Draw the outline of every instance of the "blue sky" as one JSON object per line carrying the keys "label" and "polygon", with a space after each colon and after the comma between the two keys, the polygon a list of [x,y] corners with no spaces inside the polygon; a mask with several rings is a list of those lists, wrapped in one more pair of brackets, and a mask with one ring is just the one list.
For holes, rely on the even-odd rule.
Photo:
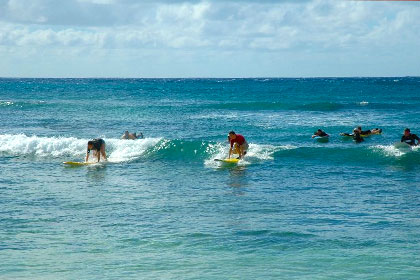
{"label": "blue sky", "polygon": [[210,1],[128,0],[0,0],[0,77],[311,77],[334,76],[420,76],[420,2],[385,2],[330,0],[227,1],[221,0]]}

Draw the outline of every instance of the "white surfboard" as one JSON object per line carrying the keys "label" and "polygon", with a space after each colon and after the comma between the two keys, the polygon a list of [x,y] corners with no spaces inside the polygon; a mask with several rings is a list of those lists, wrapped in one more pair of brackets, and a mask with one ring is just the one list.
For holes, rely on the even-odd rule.
{"label": "white surfboard", "polygon": [[394,142],[394,146],[396,149],[403,150],[412,150],[412,146],[411,146],[408,144],[404,142],[396,142],[395,144]]}

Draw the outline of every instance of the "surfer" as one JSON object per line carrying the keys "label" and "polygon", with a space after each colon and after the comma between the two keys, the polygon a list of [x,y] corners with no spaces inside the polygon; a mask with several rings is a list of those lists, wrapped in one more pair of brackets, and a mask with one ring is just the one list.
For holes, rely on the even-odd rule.
{"label": "surfer", "polygon": [[242,159],[244,155],[246,155],[247,150],[249,146],[245,139],[242,135],[238,134],[237,135],[234,131],[230,131],[228,135],[228,138],[230,142],[229,158],[230,158],[232,153],[237,154],[239,154],[239,159]]}
{"label": "surfer", "polygon": [[361,126],[357,127],[357,129],[361,132],[359,133],[363,136],[367,136],[375,134],[380,134],[382,133],[382,129],[375,128],[371,130],[367,130],[363,131]]}
{"label": "surfer", "polygon": [[133,133],[133,135],[135,138],[136,139],[143,139],[144,137],[142,133],[141,132],[137,135],[136,133]]}
{"label": "surfer", "polygon": [[341,136],[347,136],[352,137],[355,142],[359,143],[364,141],[364,139],[362,138],[360,127],[354,129],[352,134],[346,133],[340,133]]}
{"label": "surfer", "polygon": [[130,139],[129,136],[129,132],[127,131],[125,131],[123,135],[122,134],[121,139]]}
{"label": "surfer", "polygon": [[381,134],[382,133],[382,129],[376,128],[371,130],[371,134]]}
{"label": "surfer", "polygon": [[361,135],[361,131],[359,129],[355,129],[353,132],[353,139],[356,143],[360,143],[364,141],[364,140]]}
{"label": "surfer", "polygon": [[[404,135],[402,136],[401,141],[402,142],[406,143],[411,146],[415,146],[419,145],[420,141],[420,138],[415,134],[413,134],[411,133],[409,128],[406,128],[404,131]],[[416,145],[415,140],[417,140],[417,144]]]}
{"label": "surfer", "polygon": [[125,131],[123,135],[122,134],[121,139],[128,139],[132,140],[139,139],[143,138],[143,134],[141,133],[140,132],[138,136],[136,133],[137,132],[131,133],[130,133],[127,131]]}
{"label": "surfer", "polygon": [[105,142],[103,139],[100,138],[96,139],[95,139],[88,141],[87,149],[86,160],[84,161],[88,162],[89,157],[90,153],[91,150],[95,150],[98,159],[98,163],[100,160],[101,153],[105,161],[107,160],[105,149]]}
{"label": "surfer", "polygon": [[328,137],[329,135],[327,133],[320,129],[318,129],[312,136],[312,138],[314,138],[318,136],[321,137]]}

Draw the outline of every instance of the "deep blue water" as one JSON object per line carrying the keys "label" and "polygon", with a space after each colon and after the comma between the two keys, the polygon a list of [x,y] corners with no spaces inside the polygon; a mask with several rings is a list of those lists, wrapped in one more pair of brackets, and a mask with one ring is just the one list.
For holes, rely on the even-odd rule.
{"label": "deep blue water", "polygon": [[[402,150],[394,147],[405,127],[420,135],[420,77],[398,78],[240,79],[0,79],[0,262],[0,278],[5,279],[420,279],[420,149]],[[238,165],[223,165],[213,160],[225,156],[228,150],[227,133],[231,130],[244,135],[250,144],[248,156]],[[97,137],[105,138],[109,162],[76,168],[63,165],[63,161],[84,160],[87,140]],[[384,134],[368,137],[361,145],[338,135],[350,131],[359,124],[363,129],[382,128]],[[331,135],[329,143],[314,142],[310,135],[319,127]],[[143,132],[145,139],[132,141],[118,139],[125,130]]]}

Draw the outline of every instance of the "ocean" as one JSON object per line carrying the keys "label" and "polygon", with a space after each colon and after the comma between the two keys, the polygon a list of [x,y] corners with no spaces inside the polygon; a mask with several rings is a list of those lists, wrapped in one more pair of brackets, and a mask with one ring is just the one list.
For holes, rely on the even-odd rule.
{"label": "ocean", "polygon": [[[0,279],[414,279],[420,279],[420,149],[396,149],[394,143],[399,142],[405,127],[420,135],[420,77],[398,77],[391,78],[183,79],[0,79],[0,263]],[[99,137],[105,139],[108,162],[78,167],[65,166],[63,161],[84,161],[87,141]],[[226,157],[229,149],[227,134],[232,130],[243,135],[249,144],[248,155],[236,165],[227,165],[213,160]],[[368,137],[360,144],[338,134],[351,131],[358,125],[364,129],[381,128],[384,133]],[[310,137],[319,127],[331,135],[328,143],[317,142]],[[119,140],[125,130],[144,133],[144,140]]]}

